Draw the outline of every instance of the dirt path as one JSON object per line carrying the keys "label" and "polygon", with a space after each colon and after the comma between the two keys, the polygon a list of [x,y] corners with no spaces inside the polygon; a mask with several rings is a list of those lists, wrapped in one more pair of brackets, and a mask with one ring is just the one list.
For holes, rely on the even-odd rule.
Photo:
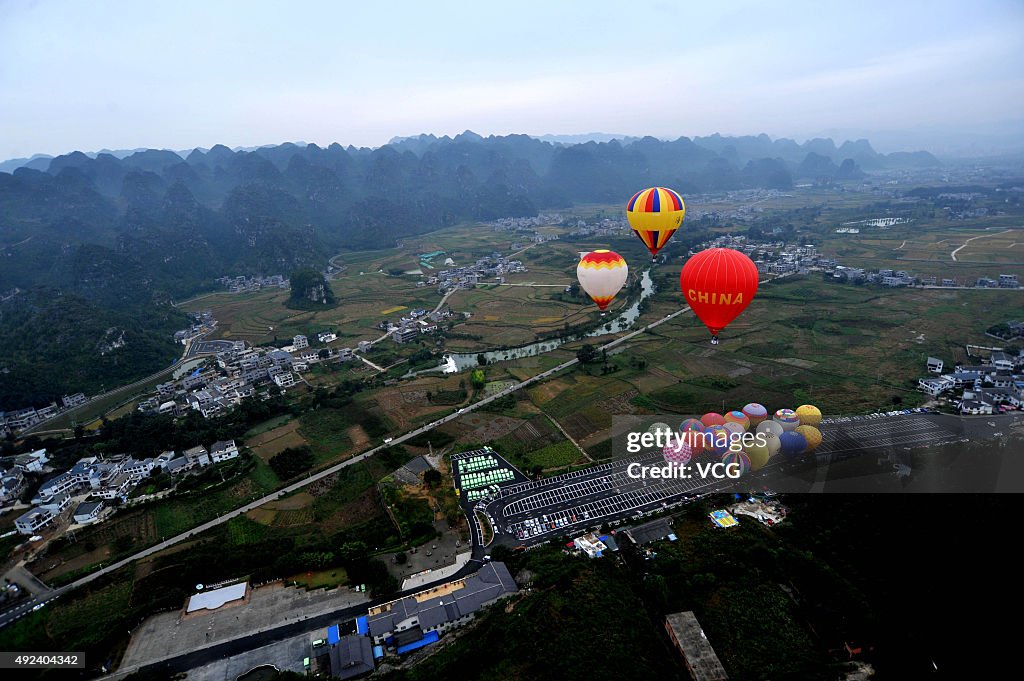
{"label": "dirt path", "polygon": [[964,243],[959,247],[952,251],[951,258],[953,261],[957,261],[957,253],[966,247],[971,242],[978,239],[994,237],[1013,232],[1013,229],[1009,229],[995,234],[986,234],[966,239]]}

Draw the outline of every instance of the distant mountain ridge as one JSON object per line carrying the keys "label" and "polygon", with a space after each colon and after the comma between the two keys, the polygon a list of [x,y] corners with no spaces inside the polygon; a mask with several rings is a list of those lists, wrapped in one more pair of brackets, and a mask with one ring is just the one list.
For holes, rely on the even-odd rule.
{"label": "distant mountain ridge", "polygon": [[[0,171],[0,292],[18,288],[26,292],[0,303],[0,323],[4,328],[0,352],[0,409],[59,397],[62,392],[93,389],[103,385],[102,369],[124,375],[149,373],[169,363],[175,348],[160,341],[167,328],[182,322],[168,302],[214,288],[217,276],[240,274],[287,274],[303,267],[323,268],[328,257],[343,249],[386,248],[399,239],[467,221],[536,215],[539,209],[567,208],[576,203],[622,203],[639,188],[661,183],[687,194],[747,188],[791,188],[795,178],[854,180],[875,169],[938,164],[930,153],[878,155],[865,139],[836,146],[830,138],[798,143],[766,136],[681,138],[665,142],[652,137],[567,144],[545,141],[525,135],[481,136],[468,130],[454,137],[425,135],[399,139],[376,149],[289,143],[237,151],[222,145],[182,152],[155,149],[89,154],[77,151],[52,158],[36,157],[9,173]],[[125,337],[135,354],[118,364],[118,351],[81,362],[71,386],[67,374],[30,372],[25,363],[32,357],[37,366],[57,366],[67,347],[98,348],[95,328],[125,330],[129,317],[135,324]],[[59,343],[40,345],[33,319],[44,313]],[[94,321],[90,339],[82,340],[84,316]]]}
{"label": "distant mountain ridge", "polygon": [[[838,148],[832,138],[815,138],[800,144],[788,138],[771,138],[765,134],[754,136],[724,136],[717,134],[705,137],[692,137],[693,143],[719,153],[731,143],[747,151],[748,159],[777,155],[795,164],[802,160],[793,156],[798,153],[817,153],[831,158],[837,165],[847,158],[851,158],[864,168],[876,168],[885,166],[872,163],[876,156],[880,156],[901,165],[928,166],[939,165],[940,161],[927,151],[880,153],[874,151],[868,139],[846,140]],[[625,146],[648,138],[599,132],[578,134],[549,134],[528,136],[533,139],[559,146],[571,146],[590,142],[607,143],[614,140]],[[453,138],[446,135],[439,137],[429,133],[393,138],[385,146],[408,148],[418,154],[434,143],[452,142]],[[0,172],[11,173],[20,166],[46,171],[53,156],[46,154],[36,154],[29,158],[18,158],[0,161]],[[122,159],[137,153],[153,150],[146,148],[112,150],[104,148],[97,152],[80,152],[91,158],[106,154]],[[485,138],[467,130],[453,139],[481,141],[495,137]],[[172,151],[185,160],[191,152],[207,153],[209,149],[201,147]],[[271,145],[233,147],[230,151],[255,151],[283,146]],[[306,142],[291,142],[298,147],[308,146]],[[350,145],[347,149],[356,149]]]}

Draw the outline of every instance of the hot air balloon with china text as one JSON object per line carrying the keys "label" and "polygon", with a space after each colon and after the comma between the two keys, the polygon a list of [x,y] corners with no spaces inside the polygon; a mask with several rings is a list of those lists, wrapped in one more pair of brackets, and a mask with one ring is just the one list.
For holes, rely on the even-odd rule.
{"label": "hot air balloon with china text", "polygon": [[758,275],[756,266],[750,258],[738,251],[725,248],[711,248],[698,253],[687,260],[680,274],[680,287],[689,306],[712,334],[712,344],[718,344],[718,334],[748,306],[756,293],[758,286]]}
{"label": "hot air balloon with china text", "polygon": [[652,187],[638,192],[627,202],[626,211],[627,219],[633,231],[649,250],[652,256],[652,262],[656,261],[657,252],[665,245],[682,223],[685,215],[685,205],[680,195],[673,190],[661,187]]}
{"label": "hot air balloon with china text", "polygon": [[615,296],[623,288],[628,276],[628,265],[622,256],[612,251],[603,249],[587,253],[580,261],[577,267],[577,274],[581,287],[592,299],[602,311],[602,315]]}

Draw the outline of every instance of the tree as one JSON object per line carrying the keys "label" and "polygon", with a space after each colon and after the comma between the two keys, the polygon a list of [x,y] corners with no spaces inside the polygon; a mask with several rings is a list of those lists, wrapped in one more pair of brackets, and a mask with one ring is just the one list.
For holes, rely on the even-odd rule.
{"label": "tree", "polygon": [[577,359],[582,364],[588,364],[597,361],[599,355],[595,348],[590,344],[585,344],[577,351]]}
{"label": "tree", "polygon": [[440,472],[431,468],[424,473],[424,483],[431,487],[436,487],[440,485],[442,481],[442,477]]}
{"label": "tree", "polygon": [[404,552],[398,552],[395,556],[395,560],[396,564],[401,565],[405,565],[408,559],[407,556]]}
{"label": "tree", "polygon": [[478,366],[486,366],[488,363],[486,356],[482,353],[479,353],[476,358]]}
{"label": "tree", "polygon": [[289,302],[301,306],[307,306],[311,304],[325,306],[334,304],[336,299],[330,286],[321,273],[311,268],[304,268],[292,273],[290,279],[291,292]]}
{"label": "tree", "polygon": [[270,458],[268,464],[281,480],[286,480],[297,476],[310,469],[314,462],[312,450],[307,446],[288,448]]}
{"label": "tree", "polygon": [[476,389],[480,389],[484,387],[486,383],[485,372],[481,369],[474,369],[471,373],[470,377],[472,386]]}

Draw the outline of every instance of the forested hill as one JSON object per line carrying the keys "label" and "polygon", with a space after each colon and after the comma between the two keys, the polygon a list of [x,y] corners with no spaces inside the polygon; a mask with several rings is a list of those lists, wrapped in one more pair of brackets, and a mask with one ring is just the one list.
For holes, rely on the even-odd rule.
{"label": "forested hill", "polygon": [[[376,149],[290,144],[235,151],[222,145],[181,155],[167,150],[140,150],[125,155],[72,153],[51,159],[38,157],[0,176],[0,409],[45,403],[66,392],[95,391],[123,378],[145,375],[167,365],[177,352],[168,332],[185,321],[169,303],[212,288],[218,276],[238,274],[286,274],[303,267],[321,268],[340,249],[389,247],[399,238],[470,220],[535,215],[539,209],[567,207],[579,202],[624,203],[635,190],[654,184],[669,185],[684,193],[743,188],[787,188],[800,176],[854,179],[873,169],[938,163],[929,153],[881,156],[865,140],[836,147],[832,140],[813,140],[801,145],[786,139],[717,136],[661,141],[650,137],[564,145],[521,135],[485,138],[468,131],[453,138],[427,135],[402,139]],[[107,351],[109,336],[123,337],[126,345]]]}
{"label": "forested hill", "polygon": [[759,187],[786,188],[798,177],[858,178],[863,170],[938,162],[929,154],[878,155],[865,140],[836,145],[829,139],[802,143],[766,137],[710,137],[661,141],[651,138],[568,145],[550,143],[523,135],[484,138],[468,131],[453,138],[426,135],[402,139],[376,149],[288,144],[238,152],[221,145],[182,156],[172,151],[144,150],[120,158],[104,152],[94,157],[78,152],[50,159],[39,158],[9,174],[0,172],[0,291],[39,284],[56,285],[91,298],[97,283],[89,276],[91,268],[116,263],[131,291],[178,298],[209,287],[212,279],[223,274],[287,272],[304,265],[317,265],[341,247],[383,247],[404,236],[464,221],[536,214],[537,209],[565,207],[577,202],[622,202],[644,185],[665,184],[687,194],[707,190]]}

